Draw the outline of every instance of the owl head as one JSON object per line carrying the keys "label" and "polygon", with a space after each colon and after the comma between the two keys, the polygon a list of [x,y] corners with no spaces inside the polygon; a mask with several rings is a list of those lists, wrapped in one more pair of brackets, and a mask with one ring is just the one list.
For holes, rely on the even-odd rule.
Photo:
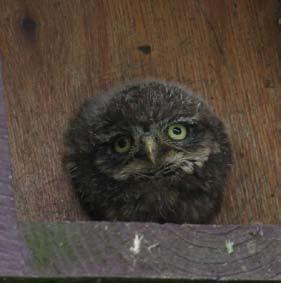
{"label": "owl head", "polygon": [[132,83],[95,96],[85,103],[78,114],[71,123],[66,135],[66,165],[70,172],[76,188],[88,203],[104,202],[100,194],[110,195],[125,203],[124,197],[131,201],[137,197],[150,199],[152,194],[163,199],[165,195],[184,190],[194,194],[210,190],[211,186],[218,200],[219,199],[231,159],[230,148],[222,123],[200,98],[178,85],[154,81]]}

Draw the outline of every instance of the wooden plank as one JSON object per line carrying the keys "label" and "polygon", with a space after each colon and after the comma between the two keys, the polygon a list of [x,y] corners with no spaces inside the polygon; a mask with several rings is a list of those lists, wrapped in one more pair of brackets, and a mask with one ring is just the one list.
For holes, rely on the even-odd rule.
{"label": "wooden plank", "polygon": [[3,86],[1,78],[1,60],[0,63],[0,276],[12,276],[21,275],[22,273],[23,262],[20,248],[21,244],[18,238],[16,222],[16,211],[13,192],[11,186],[11,168],[9,150],[8,141],[7,118],[4,107]]}
{"label": "wooden plank", "polygon": [[26,265],[30,271],[24,276],[39,278],[81,278],[107,278],[168,279],[178,280],[185,279],[189,281],[197,279],[206,280],[215,280],[225,282],[229,280],[236,280],[240,282],[244,280],[281,280],[281,226],[229,226],[152,224],[138,223],[81,222],[77,223],[39,223],[21,223],[20,228],[21,234],[31,252],[30,257],[26,259]]}
{"label": "wooden plank", "polygon": [[281,85],[280,80],[281,36],[276,20],[278,0],[256,1],[215,0],[211,1],[159,0],[78,1],[74,0],[50,1],[41,0],[33,1],[0,0],[0,47],[4,62],[4,82],[8,113],[9,132],[18,214],[21,220],[86,220],[61,168],[62,144],[62,133],[68,121],[83,100],[100,89],[107,88],[120,81],[146,77],[155,77],[180,82],[202,95],[225,122],[233,145],[234,157],[233,173],[226,191],[223,209],[215,222],[220,224],[281,223],[281,185],[281,138]]}

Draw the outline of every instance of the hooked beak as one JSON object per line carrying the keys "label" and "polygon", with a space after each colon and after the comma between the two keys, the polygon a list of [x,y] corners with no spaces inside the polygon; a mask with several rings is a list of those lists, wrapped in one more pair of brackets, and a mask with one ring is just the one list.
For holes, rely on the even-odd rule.
{"label": "hooked beak", "polygon": [[144,137],[143,140],[144,145],[146,153],[148,158],[153,164],[154,165],[156,164],[157,150],[157,145],[154,138],[150,136],[146,137]]}

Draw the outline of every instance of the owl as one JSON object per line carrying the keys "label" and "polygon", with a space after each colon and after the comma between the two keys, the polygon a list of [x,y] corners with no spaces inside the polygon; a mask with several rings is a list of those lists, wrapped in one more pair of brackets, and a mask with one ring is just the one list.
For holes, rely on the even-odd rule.
{"label": "owl", "polygon": [[218,211],[221,205],[225,183],[230,170],[231,160],[231,148],[223,124],[201,99],[180,85],[158,81],[143,81],[130,83],[103,93],[96,94],[82,105],[79,112],[71,121],[65,133],[65,146],[64,165],[70,176],[75,190],[83,208],[93,220],[157,222],[160,223],[208,223]]}

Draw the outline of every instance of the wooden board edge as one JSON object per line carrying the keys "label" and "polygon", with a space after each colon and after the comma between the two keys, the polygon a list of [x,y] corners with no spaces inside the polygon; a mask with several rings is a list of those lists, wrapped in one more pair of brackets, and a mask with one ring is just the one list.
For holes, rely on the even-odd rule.
{"label": "wooden board edge", "polygon": [[0,57],[0,276],[17,276],[23,274],[23,258],[21,254],[22,246],[22,241],[19,240],[17,230],[17,225],[16,210],[11,181],[12,181],[12,174],[10,158],[8,137],[7,116],[5,110],[5,105],[3,91],[3,85],[1,73],[2,70],[1,59]]}
{"label": "wooden board edge", "polygon": [[153,280],[184,280],[188,281],[199,280],[205,281],[212,280],[223,282],[234,280],[240,282],[247,280],[261,281],[281,280],[281,226],[267,225],[242,226],[234,225],[185,225],[127,222],[28,222],[19,223],[19,231],[29,251],[25,259],[25,277],[42,278],[90,278],[111,279],[115,278],[126,279]]}

